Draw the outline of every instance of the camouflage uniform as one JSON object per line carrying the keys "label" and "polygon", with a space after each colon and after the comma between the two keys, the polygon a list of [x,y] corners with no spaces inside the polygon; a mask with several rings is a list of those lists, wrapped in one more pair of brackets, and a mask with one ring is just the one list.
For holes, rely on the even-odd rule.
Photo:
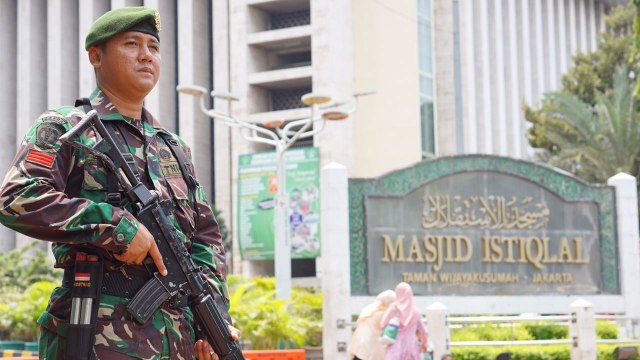
{"label": "camouflage uniform", "polygon": [[[62,107],[41,115],[27,134],[19,149],[0,190],[0,223],[31,237],[51,241],[57,267],[67,268],[72,265],[75,253],[80,246],[90,246],[108,255],[125,251],[136,233],[139,223],[132,214],[131,204],[124,200],[121,207],[113,206],[106,202],[106,169],[101,162],[92,156],[60,143],[57,139],[79,121],[85,113],[82,108]],[[134,157],[141,180],[147,187],[160,191],[163,198],[172,200],[172,220],[189,249],[196,263],[204,267],[210,281],[223,292],[225,285],[224,255],[219,229],[202,187],[198,186],[195,194],[189,191],[171,148],[159,136],[159,132],[167,132],[147,110],[143,109],[143,121],[127,118],[120,114],[100,90],[96,89],[90,99],[104,123],[112,123],[116,138],[123,142]],[[174,309],[163,305],[146,324],[136,323],[124,310],[127,299],[103,294],[100,300],[96,333],[95,349],[112,351],[136,358],[153,359],[193,359],[194,332],[191,325],[192,315],[188,309]],[[38,321],[41,326],[40,357],[50,359],[63,358],[70,308],[69,289],[62,286],[54,290],[47,308]],[[92,147],[97,140],[92,130],[76,139]],[[190,150],[178,136],[172,134],[190,160]],[[111,264],[118,264],[117,260],[110,258]],[[193,206],[198,206],[198,217]]]}

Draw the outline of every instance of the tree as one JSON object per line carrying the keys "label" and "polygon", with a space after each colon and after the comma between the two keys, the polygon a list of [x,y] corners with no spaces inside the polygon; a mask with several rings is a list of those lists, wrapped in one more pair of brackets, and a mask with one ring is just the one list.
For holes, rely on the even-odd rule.
{"label": "tree", "polygon": [[[574,64],[562,78],[560,91],[546,94],[538,108],[524,106],[525,118],[534,125],[528,131],[529,144],[541,150],[538,154],[541,159],[575,174],[589,181],[602,182],[619,171],[623,171],[638,176],[637,153],[634,148],[637,137],[630,142],[626,137],[632,134],[618,132],[616,126],[637,126],[637,103],[633,89],[635,76],[639,73],[638,53],[634,45],[633,23],[636,12],[631,4],[614,8],[606,18],[607,31],[600,35],[598,41],[598,50],[590,53],[575,55],[573,59]],[[632,103],[632,108],[614,108],[627,105]],[[619,156],[634,156],[623,161]],[[632,147],[621,148],[622,144]],[[618,156],[614,151],[622,151]]]}
{"label": "tree", "polygon": [[22,292],[26,290],[30,285],[38,281],[59,282],[62,276],[62,270],[53,268],[53,265],[45,252],[37,247],[40,241],[33,241],[27,245],[9,251],[5,253],[0,253],[0,290],[5,291],[10,288]]}
{"label": "tree", "polygon": [[637,175],[640,150],[637,104],[635,94],[635,81],[630,80],[627,68],[619,66],[613,77],[613,89],[604,93],[596,93],[594,105],[581,100],[578,96],[564,92],[547,93],[544,98],[545,106],[541,111],[542,116],[553,120],[546,125],[545,138],[554,144],[554,151],[549,154],[546,159],[550,164],[570,171],[583,179],[594,182],[604,182],[610,177],[620,172]]}

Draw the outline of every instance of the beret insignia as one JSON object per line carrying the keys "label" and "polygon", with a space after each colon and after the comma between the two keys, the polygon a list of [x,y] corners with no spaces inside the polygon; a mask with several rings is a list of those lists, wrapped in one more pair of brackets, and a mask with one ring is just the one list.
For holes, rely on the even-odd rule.
{"label": "beret insignia", "polygon": [[155,23],[156,31],[159,32],[161,31],[161,26],[160,15],[158,11],[155,11],[154,17]]}

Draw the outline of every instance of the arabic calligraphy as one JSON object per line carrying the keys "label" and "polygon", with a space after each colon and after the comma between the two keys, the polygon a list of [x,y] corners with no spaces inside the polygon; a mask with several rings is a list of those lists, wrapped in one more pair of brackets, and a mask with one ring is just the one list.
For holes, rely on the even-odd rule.
{"label": "arabic calligraphy", "polygon": [[534,202],[532,196],[526,196],[520,200],[515,195],[510,198],[502,196],[469,196],[465,198],[458,196],[425,194],[422,222],[422,226],[427,229],[452,227],[471,228],[475,227],[483,229],[541,229],[546,227],[549,221],[550,211],[545,201]]}

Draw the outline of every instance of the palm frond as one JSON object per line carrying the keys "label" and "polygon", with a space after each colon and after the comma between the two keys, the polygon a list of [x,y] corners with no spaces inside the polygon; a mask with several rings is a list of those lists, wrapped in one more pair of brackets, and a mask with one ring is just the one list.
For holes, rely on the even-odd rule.
{"label": "palm frond", "polygon": [[557,147],[558,151],[548,156],[548,162],[553,165],[562,168],[590,181],[602,182],[619,172],[634,174],[638,167],[638,158],[640,154],[640,129],[638,122],[637,104],[634,92],[635,84],[629,77],[627,67],[618,67],[614,74],[613,88],[595,96],[596,103],[592,106],[573,95],[561,92],[546,93],[543,112],[549,119],[545,125],[545,138]]}

